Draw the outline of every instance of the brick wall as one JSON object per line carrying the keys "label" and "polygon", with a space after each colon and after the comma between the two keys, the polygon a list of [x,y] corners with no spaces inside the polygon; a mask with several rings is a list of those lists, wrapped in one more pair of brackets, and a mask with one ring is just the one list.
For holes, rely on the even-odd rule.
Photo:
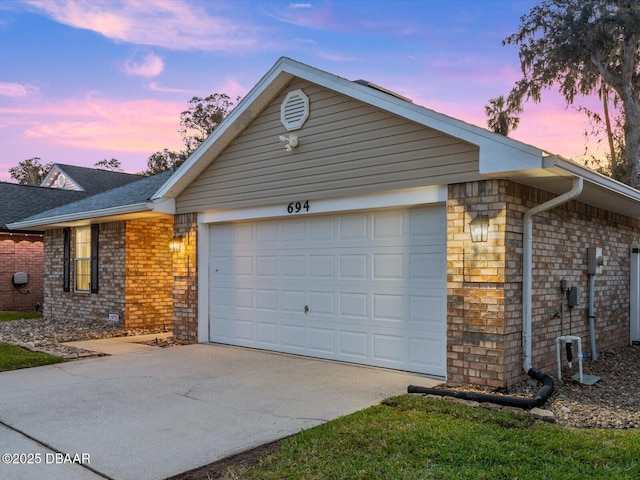
{"label": "brick wall", "polygon": [[[45,277],[44,314],[48,318],[65,320],[74,317],[108,320],[110,312],[118,313],[121,325],[128,329],[138,328],[143,329],[161,327],[170,328],[173,314],[172,292],[171,256],[168,245],[172,234],[172,218],[162,219],[100,223],[99,242],[99,293],[74,292],[74,266],[71,262],[71,292],[63,292],[63,229],[50,230],[46,232],[44,249]],[[71,228],[71,258],[75,255],[75,230]]]}
{"label": "brick wall", "polygon": [[197,265],[197,214],[184,214],[175,216],[173,229],[176,236],[182,239],[182,251],[173,253],[173,291],[174,307],[173,328],[174,336],[183,341],[194,343],[198,342],[197,282],[198,278]]}
{"label": "brick wall", "polygon": [[126,328],[160,328],[170,329],[173,315],[172,286],[173,281],[171,270],[172,260],[169,244],[172,234],[173,219],[169,218],[147,220],[131,221],[126,222],[125,299]]}
{"label": "brick wall", "polygon": [[45,234],[45,242],[44,253],[45,257],[44,302],[44,307],[43,311],[46,318],[65,320],[73,318],[100,319],[108,320],[110,311],[117,312],[120,316],[120,323],[125,322],[124,311],[124,295],[125,279],[124,256],[124,242],[125,222],[113,222],[100,225],[99,240],[99,293],[74,292],[74,284],[75,229],[71,228],[71,291],[63,292],[63,229],[48,230]]}
{"label": "brick wall", "polygon": [[[0,310],[7,311],[34,311],[37,303],[41,305],[44,301],[43,288],[43,265],[44,255],[42,235],[8,234],[0,234]],[[13,275],[17,272],[24,272],[28,274],[28,284],[18,292],[12,283]]]}
{"label": "brick wall", "polygon": [[[589,247],[601,247],[609,261],[602,275],[595,276],[594,300],[596,345],[599,351],[622,346],[629,343],[630,261],[629,246],[640,239],[640,222],[636,220],[579,202],[574,201],[535,216],[533,224],[533,281],[532,318],[533,354],[532,365],[547,372],[555,372],[557,368],[555,340],[557,336],[570,334],[582,337],[583,350],[591,356],[588,311],[589,293],[587,267],[587,251]],[[509,184],[511,210],[516,218],[521,218],[529,208],[554,198],[551,194],[516,184]],[[580,290],[579,304],[570,311],[559,285],[564,278]],[[514,271],[514,281],[521,280]],[[513,234],[521,234],[521,227]],[[562,304],[566,307],[562,318]]]}
{"label": "brick wall", "polygon": [[[504,197],[504,186],[497,182],[487,181],[450,185],[447,209],[448,224],[447,235],[448,313],[447,344],[448,380],[453,383],[481,383],[491,386],[500,386],[504,383],[506,338],[504,334],[505,328],[505,308],[506,246],[505,242],[506,208]],[[479,212],[490,217],[490,230],[488,243],[473,243],[470,238],[469,223]]]}
{"label": "brick wall", "polygon": [[[491,180],[450,186],[448,206],[448,379],[453,383],[473,383],[491,386],[507,386],[522,379],[522,252],[523,216],[528,209],[554,198],[552,194],[504,180]],[[555,337],[561,334],[581,335],[584,349],[589,354],[587,247],[602,247],[609,261],[604,274],[596,277],[595,299],[597,344],[599,349],[615,348],[629,341],[629,245],[639,241],[640,222],[574,201],[534,217],[532,326],[533,330],[533,366],[551,374],[556,371]],[[490,217],[490,237],[487,243],[471,243],[468,224],[478,211]],[[580,303],[570,312],[565,306],[565,315],[561,316],[563,297],[559,284],[563,278],[580,288]]]}

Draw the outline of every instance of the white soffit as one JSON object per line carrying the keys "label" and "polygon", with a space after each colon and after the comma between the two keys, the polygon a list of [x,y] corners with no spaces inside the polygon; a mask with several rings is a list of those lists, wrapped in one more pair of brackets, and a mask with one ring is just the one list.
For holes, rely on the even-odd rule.
{"label": "white soffit", "polygon": [[544,159],[542,168],[527,170],[501,175],[501,177],[557,194],[562,194],[571,189],[573,178],[580,177],[584,178],[584,188],[577,200],[584,203],[631,217],[640,219],[640,191],[608,177],[557,156],[549,156]]}

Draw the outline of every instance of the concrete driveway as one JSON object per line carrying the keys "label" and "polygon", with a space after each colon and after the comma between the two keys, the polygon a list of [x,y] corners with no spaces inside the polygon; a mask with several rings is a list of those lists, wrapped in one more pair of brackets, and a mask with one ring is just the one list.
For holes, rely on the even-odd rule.
{"label": "concrete driveway", "polygon": [[308,358],[218,345],[191,345],[163,349],[154,347],[141,350],[122,349],[123,354],[88,359],[50,366],[0,373],[0,477],[15,479],[162,479],[212,462],[233,454],[289,435],[378,403],[386,397],[404,393],[409,384],[432,386],[438,382],[419,375]]}

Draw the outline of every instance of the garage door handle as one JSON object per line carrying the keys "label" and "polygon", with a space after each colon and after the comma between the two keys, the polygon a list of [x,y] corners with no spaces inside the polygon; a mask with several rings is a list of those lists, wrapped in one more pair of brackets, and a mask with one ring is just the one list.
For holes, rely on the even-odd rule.
{"label": "garage door handle", "polygon": [[308,305],[305,305],[304,309],[304,313],[307,314],[309,312],[309,308]]}

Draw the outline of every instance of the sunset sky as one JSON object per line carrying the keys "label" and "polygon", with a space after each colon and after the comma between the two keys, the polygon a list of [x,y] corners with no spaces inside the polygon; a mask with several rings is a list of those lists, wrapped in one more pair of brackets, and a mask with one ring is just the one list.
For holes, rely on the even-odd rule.
{"label": "sunset sky", "polygon": [[[2,0],[0,4],[0,181],[11,181],[7,170],[27,158],[40,157],[40,161],[90,166],[103,159],[118,158],[126,172],[144,171],[149,155],[164,148],[182,149],[178,119],[191,97],[223,92],[233,97],[245,95],[282,55],[351,80],[365,79],[412,99],[415,103],[486,128],[484,108],[490,98],[507,94],[520,75],[517,47],[501,45],[502,40],[517,30],[520,17],[539,1],[526,0],[282,1],[93,0],[81,1],[49,0]],[[527,103],[520,126],[511,137],[569,158],[584,154],[586,117],[553,92],[545,93],[541,104]],[[598,108],[593,99],[578,99],[580,105]]]}

